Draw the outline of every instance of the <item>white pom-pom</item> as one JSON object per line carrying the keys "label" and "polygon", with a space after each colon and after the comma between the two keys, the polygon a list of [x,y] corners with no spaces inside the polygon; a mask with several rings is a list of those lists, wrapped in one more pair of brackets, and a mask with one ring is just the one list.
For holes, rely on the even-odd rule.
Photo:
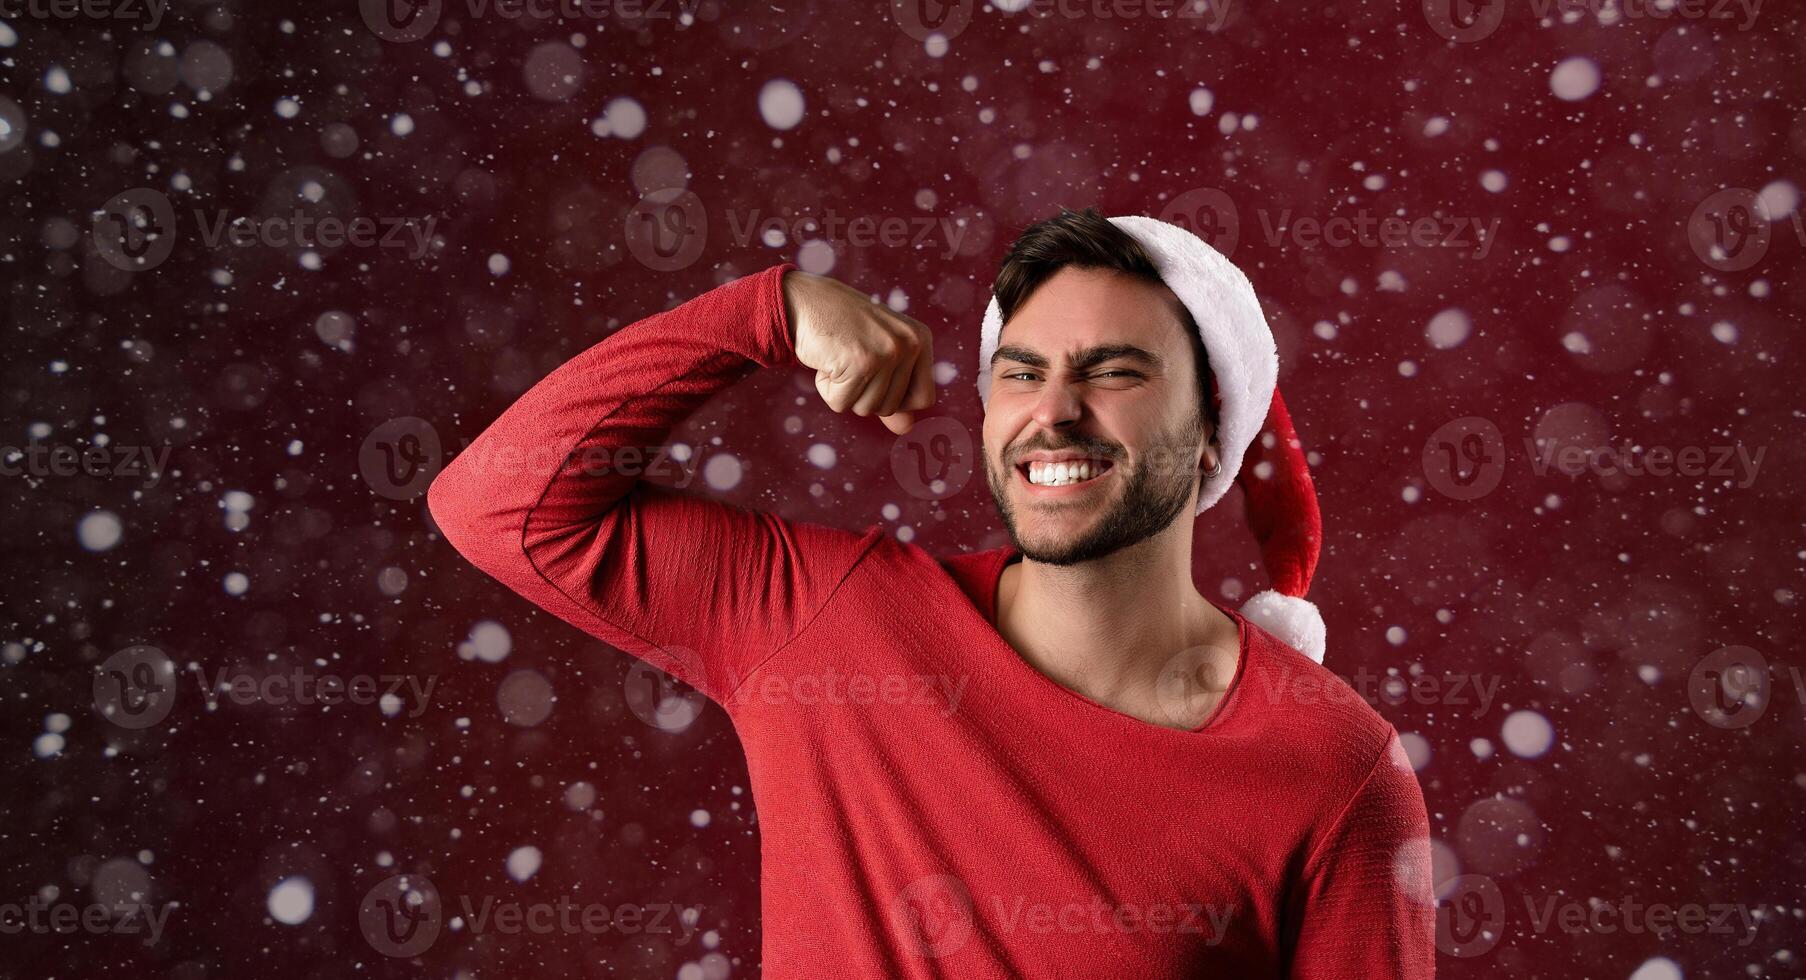
{"label": "white pom-pom", "polygon": [[1326,644],[1326,626],[1315,604],[1303,598],[1286,595],[1270,589],[1256,594],[1240,607],[1242,615],[1319,664],[1323,662]]}

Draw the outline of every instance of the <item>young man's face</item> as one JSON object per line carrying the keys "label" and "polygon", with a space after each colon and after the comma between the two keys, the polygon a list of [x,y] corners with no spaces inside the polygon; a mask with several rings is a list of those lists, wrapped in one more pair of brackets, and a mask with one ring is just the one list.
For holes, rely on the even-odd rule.
{"label": "young man's face", "polygon": [[[1067,566],[1101,557],[1149,538],[1195,510],[1200,460],[1211,435],[1201,413],[1198,380],[1182,305],[1169,288],[1112,270],[1065,267],[1039,286],[1003,328],[993,363],[983,436],[987,481],[1016,548],[1030,560]],[[1089,474],[1061,485],[1039,485],[1031,481],[1031,461],[1074,458],[1089,459]]]}

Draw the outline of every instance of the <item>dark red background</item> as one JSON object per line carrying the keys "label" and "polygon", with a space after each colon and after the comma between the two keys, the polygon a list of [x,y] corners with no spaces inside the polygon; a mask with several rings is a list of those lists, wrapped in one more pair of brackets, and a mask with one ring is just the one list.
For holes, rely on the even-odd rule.
{"label": "dark red background", "polygon": [[[14,17],[0,87],[30,121],[26,145],[0,155],[8,348],[3,367],[4,444],[47,422],[55,443],[173,444],[172,473],[153,491],[119,477],[5,479],[3,790],[0,794],[0,904],[52,887],[84,902],[99,863],[148,851],[153,900],[180,903],[157,947],[116,936],[0,936],[0,975],[415,976],[419,968],[374,954],[358,931],[359,898],[396,868],[430,874],[439,887],[510,899],[699,904],[721,941],[706,975],[758,975],[757,828],[734,732],[717,708],[680,736],[647,727],[626,706],[627,657],[535,611],[465,564],[435,535],[421,499],[391,501],[359,477],[359,446],[385,420],[420,416],[453,451],[548,369],[624,324],[798,253],[797,241],[736,243],[729,228],[753,215],[929,216],[967,222],[961,249],[835,245],[832,274],[924,320],[956,376],[936,409],[979,431],[972,377],[985,292],[1011,236],[1061,205],[1157,215],[1187,190],[1221,189],[1241,214],[1235,258],[1256,284],[1279,342],[1282,386],[1314,465],[1328,539],[1314,586],[1336,671],[1457,673],[1499,684],[1493,705],[1381,704],[1386,716],[1430,751],[1420,774],[1439,847],[1438,875],[1487,874],[1507,899],[1505,936],[1483,956],[1439,958],[1441,976],[1623,977],[1664,956],[1689,978],[1800,975],[1802,697],[1788,668],[1800,666],[1802,245],[1796,215],[1778,216],[1761,262],[1719,272],[1688,245],[1689,216],[1719,189],[1801,185],[1806,142],[1800,8],[1770,0],[1751,31],[1715,19],[1539,20],[1521,0],[1489,38],[1445,41],[1417,3],[1238,3],[1221,33],[1199,20],[1009,15],[983,8],[936,58],[881,3],[702,4],[694,21],[518,22],[449,13],[427,41],[385,44],[341,1],[308,4],[174,3],[158,32]],[[726,500],[847,528],[883,521],[936,553],[1002,543],[981,477],[941,506],[898,487],[881,425],[828,412],[802,372],[761,374],[707,407],[677,437],[745,464]],[[209,249],[190,227],[163,266],[129,275],[101,263],[87,234],[89,214],[123,189],[154,186],[188,209],[267,210],[318,180],[336,214],[436,218],[444,246],[420,261],[394,250],[330,249],[316,272],[285,248]],[[191,684],[165,724],[142,734],[116,730],[91,707],[94,665],[137,642],[211,669],[272,663],[437,678],[431,709],[413,721],[363,709],[202,708]],[[432,975],[672,977],[705,951],[659,938],[447,936],[423,958]],[[625,247],[637,159],[658,145],[678,153],[709,225],[703,254],[675,271],[650,270]],[[1786,906],[1741,948],[1734,936],[1535,931],[1526,901]],[[1500,223],[1484,261],[1447,247],[1317,247],[1264,239],[1261,212],[1275,216],[1444,215]],[[1755,479],[1537,471],[1525,439],[1561,445],[1742,446],[1765,453]],[[1754,725],[1714,727],[1689,705],[1689,673],[1728,644],[1757,650],[1771,666],[1773,700]],[[1440,493],[1422,462],[1433,431],[1458,418],[1492,423],[1501,483],[1474,501]],[[1265,586],[1233,495],[1199,524],[1198,587],[1226,602]],[[131,62],[144,37],[223,48],[233,76],[210,100]],[[579,82],[557,101],[530,92],[524,68],[536,44],[584,35]],[[521,667],[541,671],[559,695],[549,720],[523,728],[500,717],[497,684]],[[1550,721],[1554,747],[1519,759],[1500,740],[1505,717],[1526,708]],[[772,78],[799,86],[805,119],[782,133],[762,120],[757,93]],[[269,889],[294,874],[313,883],[314,912],[298,926],[269,918]],[[456,648],[481,619],[506,626],[513,651],[501,664],[459,659]],[[588,124],[621,95],[645,107],[647,128],[633,139],[595,136]],[[1550,72],[1575,54],[1595,61],[1603,81],[1585,100],[1556,98]],[[104,553],[77,544],[76,525],[95,507],[119,514],[123,539]],[[1425,339],[1432,316],[1461,308],[1473,334],[1449,350]],[[334,309],[356,321],[350,351],[322,342],[314,323]],[[547,855],[538,876],[516,885],[503,860],[525,843]],[[248,527],[228,530],[220,499],[234,489],[254,496]],[[60,753],[33,753],[47,715],[72,716]],[[596,784],[599,814],[572,812],[560,798],[573,780]],[[334,158],[320,137],[335,122],[357,131],[357,153]],[[398,597],[376,586],[387,566],[409,576]],[[837,450],[828,472],[805,456],[818,441]],[[1222,114],[1254,115],[1258,125],[1223,134]],[[230,570],[250,577],[242,597],[221,589]],[[66,94],[45,85],[53,65],[71,76]]]}

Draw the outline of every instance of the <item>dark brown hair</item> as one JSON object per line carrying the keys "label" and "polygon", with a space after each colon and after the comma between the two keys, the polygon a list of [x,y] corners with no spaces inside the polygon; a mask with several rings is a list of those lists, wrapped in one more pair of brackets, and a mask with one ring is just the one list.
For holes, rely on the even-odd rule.
{"label": "dark brown hair", "polygon": [[[1142,245],[1093,208],[1075,212],[1062,206],[1058,215],[1028,226],[1013,242],[992,287],[1005,324],[1039,287],[1063,267],[1112,269],[1158,284],[1164,284]],[[1213,380],[1208,357],[1195,322],[1181,304],[1182,323],[1194,354],[1202,415],[1210,424],[1214,441],[1217,419]]]}

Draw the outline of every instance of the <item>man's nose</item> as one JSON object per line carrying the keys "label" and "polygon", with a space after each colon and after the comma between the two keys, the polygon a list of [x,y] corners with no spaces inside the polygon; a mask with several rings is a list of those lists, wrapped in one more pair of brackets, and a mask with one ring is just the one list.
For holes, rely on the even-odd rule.
{"label": "man's nose", "polygon": [[1054,429],[1067,426],[1079,420],[1083,415],[1084,405],[1074,386],[1055,382],[1051,382],[1044,386],[1035,404],[1033,417],[1038,424],[1047,429]]}

